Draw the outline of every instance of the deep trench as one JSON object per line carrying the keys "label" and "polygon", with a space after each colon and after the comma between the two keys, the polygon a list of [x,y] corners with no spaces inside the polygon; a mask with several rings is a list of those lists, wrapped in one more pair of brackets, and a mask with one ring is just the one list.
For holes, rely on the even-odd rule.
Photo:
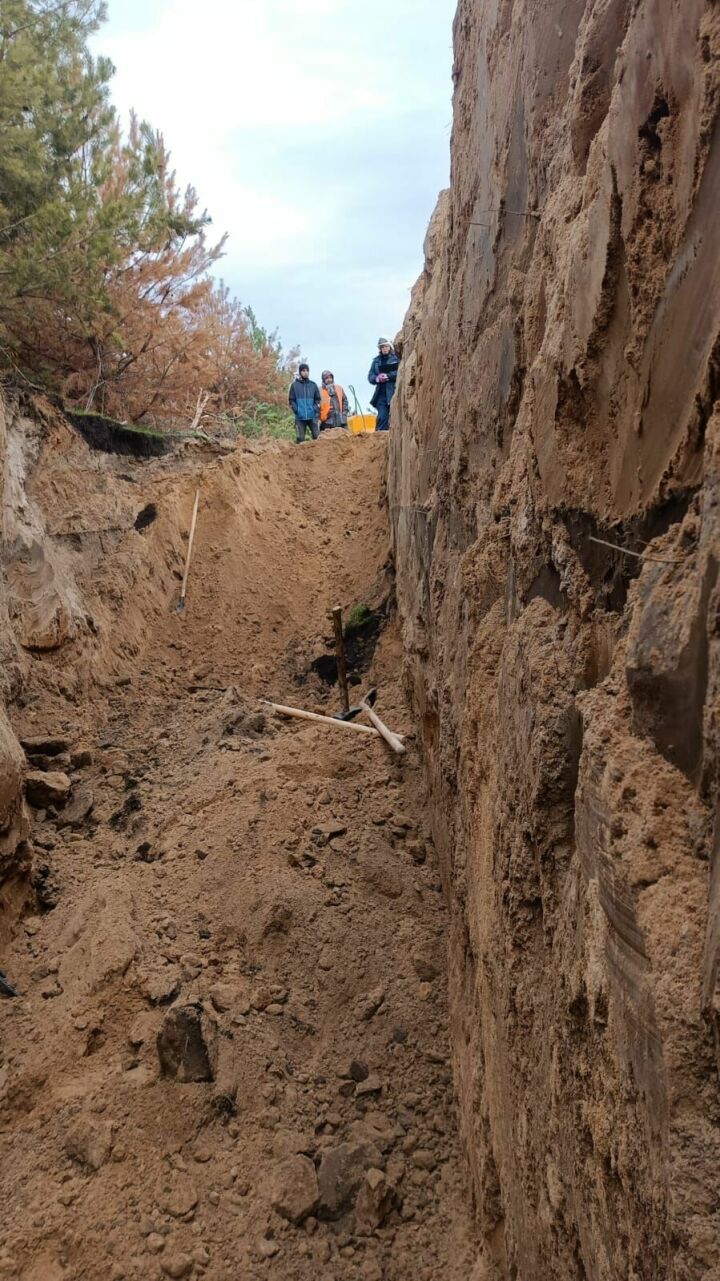
{"label": "deep trench", "polygon": [[[183,615],[173,609],[175,563],[185,552],[181,537],[172,556],[164,550],[173,483],[153,499],[153,472],[135,471],[140,518],[113,546],[117,573],[129,551],[165,568],[160,608],[145,613],[142,641],[126,647],[117,632],[100,628],[92,644],[111,643],[120,660],[113,679],[93,690],[79,683],[69,718],[39,685],[16,717],[37,782],[30,814],[34,864],[31,894],[12,931],[5,961],[20,995],[0,1004],[8,1101],[0,1126],[4,1183],[12,1177],[17,1215],[0,1230],[0,1255],[21,1276],[37,1265],[100,1281],[160,1277],[159,1263],[208,1277],[282,1275],[311,1279],[329,1265],[341,1276],[405,1281],[409,1260],[418,1278],[467,1278],[475,1251],[468,1179],[455,1119],[446,980],[446,915],[411,714],[398,681],[398,622],[387,590],[385,514],[374,504],[383,448],[325,441],[322,454],[273,453],[295,521],[324,520],[334,549],[318,557],[312,542],[293,560],[299,612],[274,631],[269,623],[288,580],[281,548],[276,569],[260,556],[253,617],[248,616],[248,538],[234,527],[246,512],[221,498],[235,492],[232,461],[206,473],[195,574]],[[377,685],[383,717],[406,736],[407,757],[395,758],[381,740],[274,718],[258,695],[268,688],[332,714],[338,703],[326,613],[338,594],[344,602],[352,689]],[[45,799],[41,784],[66,770],[72,782],[71,799]],[[243,485],[265,484],[263,456],[248,462]],[[271,489],[254,521],[275,522],[277,498]],[[232,574],[212,550],[220,543],[239,555]],[[313,475],[314,462],[332,469],[333,487]],[[34,678],[50,676],[53,655],[37,661]],[[316,592],[318,570],[329,558],[328,586]],[[253,687],[251,663],[265,660],[263,681]],[[257,551],[268,545],[261,523]]]}

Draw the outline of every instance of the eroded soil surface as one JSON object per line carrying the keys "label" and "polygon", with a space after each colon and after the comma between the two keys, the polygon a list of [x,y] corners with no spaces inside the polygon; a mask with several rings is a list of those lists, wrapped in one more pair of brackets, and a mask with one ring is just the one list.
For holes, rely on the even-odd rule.
{"label": "eroded soil surface", "polygon": [[[75,669],[74,647],[36,660],[37,678],[12,722],[24,740],[55,737],[48,751],[30,741],[36,784],[32,831],[40,900],[15,926],[2,961],[22,995],[0,1002],[0,1174],[5,1212],[0,1221],[0,1275],[31,1281],[142,1281],[169,1276],[248,1281],[254,1278],[466,1278],[471,1256],[465,1170],[456,1145],[445,987],[445,912],[410,716],[401,693],[402,655],[389,606],[386,515],[381,501],[385,441],[335,438],[299,450],[275,446],[187,464],[176,473],[168,463],[132,463],[135,507],[157,503],[157,518],[106,545],[92,572],[96,591],[113,603],[115,623],[97,643],[97,684]],[[383,616],[383,631],[361,687],[379,686],[378,711],[406,738],[408,757],[398,761],[376,738],[274,718],[260,700],[269,697],[322,711],[338,711],[338,692],[313,674],[312,662],[330,650],[329,607],[365,604]],[[173,612],[182,558],[168,531],[173,519],[186,526],[197,478],[203,490],[186,614]],[[79,497],[58,483],[52,492],[58,529]]]}

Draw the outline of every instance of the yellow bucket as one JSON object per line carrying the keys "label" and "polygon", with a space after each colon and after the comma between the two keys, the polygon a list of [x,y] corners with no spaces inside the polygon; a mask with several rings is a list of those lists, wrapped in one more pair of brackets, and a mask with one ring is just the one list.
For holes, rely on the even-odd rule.
{"label": "yellow bucket", "polygon": [[367,432],[374,432],[376,427],[376,420],[375,416],[370,414],[364,415],[360,415],[356,414],[348,418],[348,428],[351,433],[356,434]]}

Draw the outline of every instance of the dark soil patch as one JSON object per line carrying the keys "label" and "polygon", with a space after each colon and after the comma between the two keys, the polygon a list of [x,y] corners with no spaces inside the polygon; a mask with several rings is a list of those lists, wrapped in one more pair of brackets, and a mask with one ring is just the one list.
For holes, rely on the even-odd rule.
{"label": "dark soil patch", "polygon": [[148,429],[120,423],[97,414],[76,412],[65,410],[67,419],[83,438],[91,449],[121,455],[128,455],[138,458],[156,457],[169,453],[174,445],[174,437],[168,433],[155,432]]}

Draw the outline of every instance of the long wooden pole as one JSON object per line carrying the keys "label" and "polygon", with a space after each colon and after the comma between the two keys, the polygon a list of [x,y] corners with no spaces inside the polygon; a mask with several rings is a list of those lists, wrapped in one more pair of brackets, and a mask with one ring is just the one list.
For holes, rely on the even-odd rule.
{"label": "long wooden pole", "polygon": [[180,607],[184,606],[191,557],[196,526],[199,505],[200,489],[198,488],[196,492],[187,551],[186,556],[186,560],[179,603]]}
{"label": "long wooden pole", "polygon": [[332,609],[332,617],[334,627],[339,686],[342,699],[342,709],[344,714],[348,713],[350,709],[345,649],[344,644],[342,616],[342,610],[339,606]]}
{"label": "long wooden pole", "polygon": [[376,730],[392,749],[397,754],[406,754],[406,749],[401,739],[388,728],[374,711],[364,698],[359,704],[372,723]]}
{"label": "long wooden pole", "polygon": [[339,728],[347,729],[376,737],[382,736],[376,729],[351,721],[344,721],[288,706],[276,704],[268,701],[266,705],[270,707],[279,715],[317,722]]}

